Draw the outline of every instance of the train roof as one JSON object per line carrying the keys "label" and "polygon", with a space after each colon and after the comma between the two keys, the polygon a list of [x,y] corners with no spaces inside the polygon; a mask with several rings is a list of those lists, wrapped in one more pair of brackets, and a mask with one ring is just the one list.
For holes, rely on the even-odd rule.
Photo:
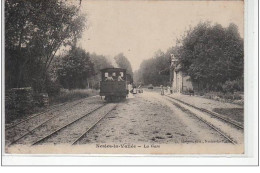
{"label": "train roof", "polygon": [[101,72],[108,71],[126,71],[126,69],[120,68],[105,68],[100,70]]}

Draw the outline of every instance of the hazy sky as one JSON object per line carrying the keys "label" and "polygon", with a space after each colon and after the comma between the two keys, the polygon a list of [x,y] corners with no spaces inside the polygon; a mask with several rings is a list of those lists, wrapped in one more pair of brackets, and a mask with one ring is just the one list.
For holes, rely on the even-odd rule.
{"label": "hazy sky", "polygon": [[165,51],[170,47],[175,45],[176,38],[179,38],[190,26],[194,26],[201,21],[211,21],[213,24],[218,23],[226,27],[231,22],[235,23],[238,27],[242,37],[243,33],[243,1],[237,1],[226,2],[222,1],[150,1],[111,1],[91,1],[82,0],[81,10],[87,14],[88,24],[88,29],[84,31],[82,38],[79,42],[79,46],[80,46],[90,53],[94,52],[112,57],[121,52],[128,58],[131,63],[133,70],[137,70],[144,59],[147,59],[152,57],[155,51],[160,50]]}

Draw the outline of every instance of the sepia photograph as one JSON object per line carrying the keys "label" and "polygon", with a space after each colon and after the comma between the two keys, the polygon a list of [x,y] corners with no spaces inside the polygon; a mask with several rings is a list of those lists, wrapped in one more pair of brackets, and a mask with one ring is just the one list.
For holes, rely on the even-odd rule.
{"label": "sepia photograph", "polygon": [[5,0],[1,3],[4,9],[2,20],[4,26],[2,48],[3,52],[2,65],[3,94],[2,105],[2,140],[5,154],[103,154],[186,155],[220,155],[241,156],[246,153],[245,146],[247,134],[243,130],[247,128],[246,120],[248,115],[245,111],[245,43],[245,4],[243,0],[230,1],[168,0],[139,0],[133,1],[119,0]]}

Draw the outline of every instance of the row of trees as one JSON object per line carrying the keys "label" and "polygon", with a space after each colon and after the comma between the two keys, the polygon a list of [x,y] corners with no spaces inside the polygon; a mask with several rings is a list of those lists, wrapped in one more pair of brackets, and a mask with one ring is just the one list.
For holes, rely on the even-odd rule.
{"label": "row of trees", "polygon": [[[53,74],[61,86],[64,88],[72,89],[77,88],[84,88],[88,87],[98,89],[101,78],[100,70],[105,68],[109,68],[114,67],[109,59],[102,55],[98,55],[94,53],[92,54],[87,53],[86,51],[80,48],[72,48],[66,55],[59,58],[53,67]],[[129,74],[133,74],[131,65],[127,58],[121,53],[113,57],[116,63],[116,67],[125,68]]]}
{"label": "row of trees", "polygon": [[140,82],[145,84],[164,85],[170,81],[169,74],[170,60],[170,54],[174,54],[175,57],[179,59],[179,66],[181,70],[191,77],[192,82],[199,84],[199,89],[210,91],[220,91],[239,90],[243,90],[243,75],[244,57],[243,40],[241,37],[235,24],[231,24],[226,28],[225,28],[218,24],[212,25],[208,22],[200,23],[195,27],[188,29],[174,47],[168,49],[167,53],[160,52],[155,54],[153,58],[143,61],[139,70],[135,74],[137,82]]}
{"label": "row of trees", "polygon": [[151,84],[155,86],[166,85],[170,85],[169,82],[170,75],[169,71],[170,59],[170,55],[168,50],[166,53],[164,53],[160,50],[158,50],[158,51],[154,53],[154,55],[151,59],[145,60],[141,63],[140,68],[138,71],[135,71],[134,76],[135,83],[142,84],[146,85]]}
{"label": "row of trees", "polygon": [[[66,88],[70,89],[91,87],[98,88],[100,79],[100,69],[104,68],[113,67],[112,63],[104,55],[90,54],[82,49],[77,47],[76,44],[86,26],[87,21],[85,15],[80,13],[80,3],[75,5],[70,4],[65,0],[5,0],[5,65],[6,73],[5,77],[6,83],[6,89],[21,87],[33,87],[34,91],[39,92],[46,92],[52,95],[57,94],[60,88]],[[117,67],[126,68],[129,74],[133,74],[131,65],[124,55],[121,53],[114,57]]]}

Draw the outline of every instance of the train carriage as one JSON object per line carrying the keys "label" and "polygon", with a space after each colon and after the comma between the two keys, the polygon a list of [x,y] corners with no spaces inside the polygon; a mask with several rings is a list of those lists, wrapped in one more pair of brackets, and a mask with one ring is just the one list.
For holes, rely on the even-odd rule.
{"label": "train carriage", "polygon": [[100,91],[100,96],[105,96],[105,100],[110,101],[116,101],[120,100],[125,99],[128,94],[127,84],[129,83],[128,78],[126,73],[126,69],[118,68],[106,68],[101,70],[101,74]]}

